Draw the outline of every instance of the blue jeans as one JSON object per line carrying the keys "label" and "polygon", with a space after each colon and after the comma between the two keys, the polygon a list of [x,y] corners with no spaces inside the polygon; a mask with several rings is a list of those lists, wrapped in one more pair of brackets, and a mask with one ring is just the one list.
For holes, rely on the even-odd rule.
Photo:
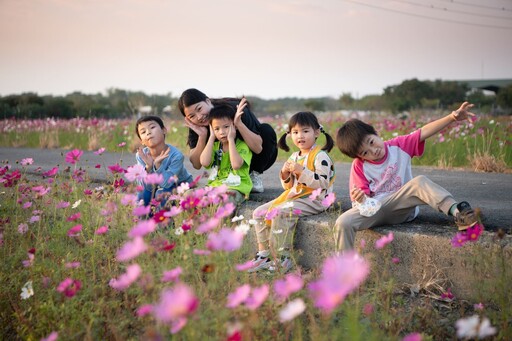
{"label": "blue jeans", "polygon": [[[176,186],[172,186],[169,188],[155,188],[151,191],[146,189],[143,189],[140,193],[139,191],[137,196],[138,200],[139,200],[143,199],[144,203],[145,206],[149,205],[152,199],[157,198],[160,194],[167,193],[171,193],[175,187]],[[164,199],[162,199],[160,203],[160,207],[162,207],[166,204],[167,200],[165,197]]]}

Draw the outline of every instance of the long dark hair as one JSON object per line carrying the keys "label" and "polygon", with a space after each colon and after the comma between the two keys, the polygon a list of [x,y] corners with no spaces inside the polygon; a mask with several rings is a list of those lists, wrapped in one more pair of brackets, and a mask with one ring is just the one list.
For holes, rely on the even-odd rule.
{"label": "long dark hair", "polygon": [[[240,99],[235,98],[231,98],[211,99],[205,94],[199,90],[194,88],[191,88],[184,91],[181,95],[178,100],[178,105],[179,109],[183,116],[185,116],[185,111],[184,113],[185,108],[200,102],[210,99],[210,100],[214,106],[221,104],[229,104],[236,107]],[[250,105],[247,102],[247,108],[249,109]]]}
{"label": "long dark hair", "polygon": [[320,132],[324,134],[326,138],[326,143],[321,149],[325,151],[330,152],[334,145],[334,141],[331,136],[327,133],[319,123],[317,117],[311,112],[298,112],[291,117],[288,124],[288,131],[284,133],[281,137],[278,142],[278,147],[288,152],[290,150],[286,142],[286,136],[290,133],[291,129],[297,125],[310,127],[314,129],[320,129]]}

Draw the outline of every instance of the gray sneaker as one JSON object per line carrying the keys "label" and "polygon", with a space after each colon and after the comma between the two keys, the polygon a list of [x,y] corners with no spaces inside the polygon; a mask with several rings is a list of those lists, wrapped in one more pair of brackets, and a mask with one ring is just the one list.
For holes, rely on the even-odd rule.
{"label": "gray sneaker", "polygon": [[278,267],[275,261],[272,261],[270,266],[268,268],[269,271],[273,272],[278,271],[282,273],[283,274],[287,273],[293,266],[293,262],[291,258],[286,256],[281,256],[280,260],[280,264]]}
{"label": "gray sneaker", "polygon": [[271,265],[271,261],[268,257],[263,255],[258,252],[252,261],[253,266],[249,269],[247,270],[249,273],[256,272],[262,269],[268,269]]}
{"label": "gray sneaker", "polygon": [[264,191],[263,182],[261,178],[261,174],[260,173],[256,171],[252,171],[250,174],[250,176],[253,186],[251,192],[254,193],[263,193]]}

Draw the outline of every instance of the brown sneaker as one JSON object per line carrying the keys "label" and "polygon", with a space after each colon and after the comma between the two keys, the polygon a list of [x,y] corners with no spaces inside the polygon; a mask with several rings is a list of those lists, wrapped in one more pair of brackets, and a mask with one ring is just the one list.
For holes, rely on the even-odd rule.
{"label": "brown sneaker", "polygon": [[478,216],[474,210],[473,210],[468,202],[464,201],[457,204],[457,208],[459,212],[455,215],[454,220],[457,226],[459,231],[465,230],[475,225],[478,221]]}

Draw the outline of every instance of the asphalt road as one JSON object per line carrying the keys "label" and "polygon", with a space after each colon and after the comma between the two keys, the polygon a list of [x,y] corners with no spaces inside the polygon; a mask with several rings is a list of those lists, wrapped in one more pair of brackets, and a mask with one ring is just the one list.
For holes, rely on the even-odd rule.
{"label": "asphalt road", "polygon": [[[492,173],[484,173],[456,170],[445,170],[428,167],[413,167],[413,175],[425,175],[451,192],[455,199],[459,201],[466,200],[474,207],[479,207],[482,211],[485,225],[487,230],[496,230],[500,228],[512,234],[512,174]],[[38,174],[38,167],[45,171],[59,165],[61,170],[68,166],[64,160],[64,155],[69,150],[53,149],[7,148],[0,147],[0,161],[11,164],[15,169],[22,166],[17,162],[24,158],[34,158],[34,164],[26,168],[29,173]],[[106,166],[118,163],[125,168],[135,163],[135,156],[130,153],[116,153],[106,152],[100,156],[86,151],[79,161],[78,165],[87,171],[91,178],[98,181],[106,180]],[[265,202],[277,197],[282,191],[278,177],[282,162],[278,161],[262,175],[266,192],[259,194],[251,194],[250,200]],[[336,163],[336,170],[337,176],[335,184],[335,192],[342,209],[346,209],[350,207],[348,191],[348,178],[351,164],[345,163]],[[421,223],[448,226],[453,226],[452,219],[425,205],[421,210],[416,222]],[[200,170],[195,170],[187,160],[185,165],[194,177],[204,172]],[[103,165],[99,170],[94,166],[98,164]]]}

